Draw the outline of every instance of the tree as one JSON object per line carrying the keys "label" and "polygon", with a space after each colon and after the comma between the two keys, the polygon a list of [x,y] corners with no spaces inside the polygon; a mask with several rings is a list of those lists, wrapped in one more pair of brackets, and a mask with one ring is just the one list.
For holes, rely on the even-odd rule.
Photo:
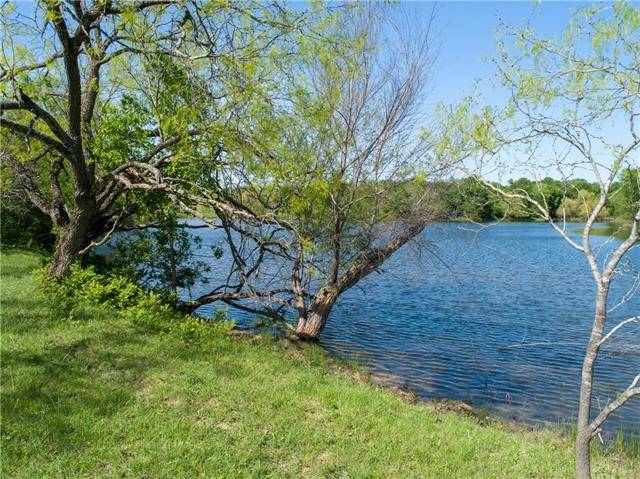
{"label": "tree", "polygon": [[484,222],[496,219],[495,202],[495,198],[491,194],[481,183],[471,176],[460,180],[451,182],[447,194],[446,211],[455,218],[460,218],[476,222]]}
{"label": "tree", "polygon": [[34,205],[51,218],[58,236],[50,272],[59,278],[68,271],[70,264],[101,242],[135,211],[145,195],[131,195],[132,186],[152,170],[176,174],[189,170],[193,157],[213,157],[221,151],[221,128],[233,118],[232,110],[252,96],[262,94],[256,60],[277,51],[286,55],[283,38],[303,23],[307,12],[292,13],[278,5],[262,6],[258,3],[237,3],[148,0],[139,2],[102,0],[93,2],[49,0],[39,3],[30,18],[10,3],[2,7],[3,30],[12,34],[3,35],[3,65],[0,76],[4,96],[0,108],[0,127],[16,141],[3,141],[2,159],[12,167],[14,176]]}
{"label": "tree", "polygon": [[[282,105],[278,113],[284,120],[274,123],[271,117],[255,118],[243,128],[256,140],[234,155],[229,155],[214,187],[202,193],[220,221],[200,215],[207,223],[224,231],[235,266],[225,284],[186,304],[191,308],[218,301],[281,319],[292,313],[298,320],[294,330],[299,339],[318,339],[339,296],[373,272],[380,272],[385,261],[397,250],[418,236],[434,215],[433,192],[425,178],[438,178],[447,168],[430,160],[435,137],[422,131],[429,124],[423,94],[434,53],[428,28],[409,37],[395,28],[385,7],[356,5],[324,26],[333,41],[310,45],[294,77],[295,81],[287,85],[291,102]],[[233,210],[220,208],[220,204],[233,205]]]}
{"label": "tree", "polygon": [[[582,221],[589,217],[590,213],[595,207],[599,199],[599,195],[589,190],[582,189],[575,192],[576,196],[575,198],[565,196],[560,207],[567,219],[572,219]],[[603,209],[599,215],[599,217],[607,216],[606,209]]]}
{"label": "tree", "polygon": [[[560,181],[547,177],[541,180],[532,180],[523,177],[514,181],[510,180],[507,187],[511,191],[518,192],[532,197],[537,201],[545,203],[551,217],[557,218],[559,208],[562,202],[565,189]],[[538,216],[536,211],[532,211],[530,207],[527,203],[519,204],[512,203],[513,211],[510,211],[510,216],[518,219],[531,220]]]}
{"label": "tree", "polygon": [[[190,291],[191,287],[198,282],[207,282],[206,274],[211,271],[210,259],[219,259],[224,251],[217,245],[204,249],[200,236],[195,236],[190,232],[203,226],[177,219],[177,208],[166,200],[155,203],[157,210],[154,215],[156,222],[152,224],[138,225],[125,229],[126,233],[113,241],[112,250],[108,256],[110,267],[124,270],[127,276],[143,287],[161,294],[174,303],[178,301],[178,291],[181,289]],[[194,249],[200,252],[194,259]]]}
{"label": "tree", "polygon": [[[559,39],[542,38],[529,28],[519,29],[507,28],[501,42],[496,64],[502,85],[511,93],[511,101],[504,110],[484,109],[473,117],[474,128],[460,134],[477,148],[472,169],[485,186],[508,201],[527,208],[549,224],[569,245],[582,254],[590,267],[596,288],[594,317],[583,362],[576,439],[576,468],[578,479],[590,478],[590,443],[608,417],[633,397],[640,394],[640,374],[632,371],[629,386],[593,416],[592,403],[595,364],[601,348],[625,326],[639,320],[638,316],[619,320],[605,331],[615,305],[610,307],[610,287],[625,257],[640,239],[640,211],[637,202],[629,202],[631,227],[625,239],[604,254],[593,246],[591,237],[593,225],[612,197],[614,180],[625,171],[638,168],[640,141],[637,119],[640,115],[640,71],[637,67],[640,49],[640,9],[634,4],[617,4],[580,9],[573,16],[569,27]],[[553,212],[558,200],[551,201],[542,176],[551,170],[562,176],[565,192],[574,189],[572,196],[582,202],[586,216],[580,239],[576,239],[567,228],[565,211]],[[508,166],[512,171],[519,168],[531,173],[534,188],[502,188],[487,179],[487,173]],[[593,203],[571,176],[576,172],[585,169],[591,172],[598,185],[597,200]],[[638,183],[630,181],[631,198],[638,194]],[[632,291],[622,297],[622,301],[629,299]]]}
{"label": "tree", "polygon": [[55,236],[52,230],[52,225],[50,217],[46,215],[33,205],[29,199],[24,197],[23,192],[12,180],[10,168],[3,168],[2,175],[2,183],[0,193],[0,216],[2,228],[1,235],[2,245],[17,245],[43,249],[47,251],[51,251],[55,242]]}
{"label": "tree", "polygon": [[608,199],[607,205],[614,217],[624,221],[632,220],[640,202],[640,179],[639,168],[627,168],[622,170],[619,176],[619,180],[612,184],[611,193]]}

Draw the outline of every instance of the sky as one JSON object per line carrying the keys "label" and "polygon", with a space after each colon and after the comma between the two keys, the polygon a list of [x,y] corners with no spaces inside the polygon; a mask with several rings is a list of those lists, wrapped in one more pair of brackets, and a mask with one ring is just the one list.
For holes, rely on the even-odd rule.
{"label": "sky", "polygon": [[[552,34],[557,33],[567,26],[570,13],[581,4],[577,2],[555,2],[545,1],[538,3],[527,1],[496,2],[474,1],[469,2],[453,1],[428,2],[424,1],[405,1],[403,6],[416,15],[416,23],[423,17],[427,20],[434,5],[437,9],[434,28],[437,33],[437,41],[441,44],[432,81],[432,98],[434,102],[454,103],[463,98],[468,92],[471,84],[475,78],[490,78],[494,69],[488,60],[495,51],[496,29],[499,25],[499,19],[510,25],[518,25],[530,19],[532,24],[539,32]],[[32,12],[36,2],[32,1],[17,1],[18,10],[24,13]],[[494,100],[490,94],[487,100]]]}
{"label": "sky", "polygon": [[[567,26],[571,12],[582,4],[578,2],[545,2],[535,3],[531,1],[496,2],[470,2],[447,1],[437,3],[437,13],[435,21],[435,28],[440,45],[441,44],[435,68],[432,87],[434,100],[454,103],[466,95],[473,80],[477,78],[490,79],[495,69],[489,60],[494,54],[497,35],[496,30],[500,25],[500,21],[508,25],[518,26],[528,23],[538,32],[551,35],[560,33]],[[415,9],[417,14],[426,16],[434,4],[430,2],[408,2],[407,7]],[[488,102],[498,98],[496,93],[486,92]]]}
{"label": "sky", "polygon": [[[470,2],[446,1],[437,3],[435,26],[440,47],[432,78],[429,102],[455,104],[470,93],[474,80],[483,79],[481,90],[484,104],[502,105],[507,99],[507,90],[489,88],[496,68],[489,60],[495,55],[497,30],[502,23],[511,26],[530,26],[544,38],[561,34],[568,26],[571,15],[575,10],[593,2],[560,2],[544,1],[538,2],[529,1],[489,2],[476,1]],[[525,164],[524,169],[515,169],[509,172],[495,171],[489,179],[500,181],[519,177],[546,176],[561,178],[561,174],[554,169],[538,170],[534,174]],[[618,120],[612,120],[611,125],[603,125],[601,132],[612,142],[626,143],[629,139],[626,124],[621,129]],[[427,18],[435,3],[415,1],[404,3],[404,7],[413,10],[416,18]],[[601,164],[611,164],[611,155],[594,145],[594,153]],[[595,177],[590,167],[577,170],[575,175],[594,181]],[[541,156],[555,156],[546,145],[540,149]],[[523,164],[527,161],[524,155],[519,163]],[[640,166],[640,158],[636,157],[634,161]]]}

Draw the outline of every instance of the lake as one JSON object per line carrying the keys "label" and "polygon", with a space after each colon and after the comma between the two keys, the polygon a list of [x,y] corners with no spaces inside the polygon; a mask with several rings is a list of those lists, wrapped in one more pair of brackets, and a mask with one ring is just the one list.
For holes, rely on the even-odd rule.
{"label": "lake", "polygon": [[[335,309],[322,335],[321,345],[333,355],[358,361],[396,385],[410,390],[422,398],[447,398],[464,401],[505,417],[531,422],[566,423],[576,417],[581,364],[592,321],[595,288],[585,258],[566,244],[548,225],[539,223],[503,223],[482,227],[472,224],[451,223],[429,226],[422,235],[427,249],[418,255],[416,248],[404,247],[385,266],[385,275],[374,274],[346,293]],[[597,365],[594,407],[596,411],[628,385],[640,370],[640,325],[631,323],[603,350]],[[625,273],[613,281],[610,308],[632,287],[640,269],[640,247],[631,250]],[[635,398],[610,418],[608,430],[640,430],[640,398]],[[609,329],[615,320],[640,314],[640,297],[639,293],[611,313]],[[603,258],[618,241],[594,235],[593,241]],[[218,233],[210,230],[193,230],[203,238],[203,245],[218,243]],[[228,314],[242,326],[248,326],[253,319],[246,313],[230,310]],[[225,273],[225,259],[217,263],[214,275]],[[201,316],[212,315],[213,306],[198,310]],[[206,287],[192,291],[194,296],[206,292]],[[576,232],[582,225],[569,225],[569,230]]]}

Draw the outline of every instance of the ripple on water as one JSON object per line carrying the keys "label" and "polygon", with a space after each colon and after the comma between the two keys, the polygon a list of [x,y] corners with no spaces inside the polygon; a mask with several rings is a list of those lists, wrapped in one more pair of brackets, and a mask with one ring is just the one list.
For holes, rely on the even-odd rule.
{"label": "ripple on water", "polygon": [[[423,398],[447,398],[468,401],[507,417],[534,422],[563,422],[576,416],[582,357],[588,336],[593,312],[594,285],[584,258],[565,244],[546,224],[497,224],[476,234],[472,225],[449,224],[433,226],[424,232],[439,259],[424,253],[419,259],[411,248],[401,249],[386,265],[387,274],[370,276],[361,283],[361,287],[347,292],[334,310],[320,342],[332,354],[361,361],[375,372],[393,377],[396,386],[410,389]],[[640,325],[635,324],[604,348],[596,368],[594,407],[596,411],[628,385],[640,369]],[[640,430],[640,399],[635,399],[613,416],[608,426],[610,430]],[[611,322],[637,314],[640,310],[640,296],[636,295],[612,313]],[[632,275],[616,278],[612,285],[612,305],[632,286]],[[213,231],[197,230],[203,237],[203,248],[218,242]],[[637,272],[640,268],[640,248],[631,251],[630,262]],[[232,313],[241,323],[250,321],[249,315]],[[220,275],[227,271],[224,257],[217,265]],[[594,243],[604,243],[604,238],[595,237]],[[568,230],[574,232],[580,225],[571,225]],[[604,245],[601,255],[612,245]],[[211,314],[204,307],[200,314]],[[194,290],[195,295],[205,292]]]}

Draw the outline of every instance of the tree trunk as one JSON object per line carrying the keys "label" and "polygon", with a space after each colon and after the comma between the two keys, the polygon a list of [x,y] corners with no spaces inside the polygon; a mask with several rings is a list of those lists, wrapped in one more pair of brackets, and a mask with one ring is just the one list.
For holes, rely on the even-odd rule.
{"label": "tree trunk", "polygon": [[67,275],[72,264],[78,260],[80,251],[90,243],[91,239],[89,235],[93,221],[95,215],[85,214],[73,215],[68,224],[64,226],[60,227],[59,237],[55,249],[52,262],[50,268],[51,273],[56,279],[60,279]]}
{"label": "tree trunk", "polygon": [[591,479],[590,460],[590,445],[593,432],[590,423],[594,368],[601,339],[606,319],[606,308],[608,289],[606,284],[599,287],[596,302],[596,309],[593,326],[583,364],[580,393],[576,441],[576,479]]}
{"label": "tree trunk", "polygon": [[592,379],[595,356],[592,351],[592,346],[590,342],[583,366],[579,405],[579,409],[576,438],[576,475],[577,479],[590,479],[591,475],[590,468],[590,453],[591,431],[589,426],[590,418],[592,391]]}
{"label": "tree trunk", "polygon": [[318,340],[321,333],[326,323],[331,310],[337,299],[338,295],[337,291],[327,287],[323,287],[318,291],[313,304],[306,316],[300,316],[296,329],[296,334],[300,339],[313,341]]}
{"label": "tree trunk", "polygon": [[[174,236],[174,231],[170,229],[169,234],[169,245],[170,267],[170,273],[171,291],[177,298],[177,266],[175,245]],[[173,226],[169,227],[173,229]]]}

